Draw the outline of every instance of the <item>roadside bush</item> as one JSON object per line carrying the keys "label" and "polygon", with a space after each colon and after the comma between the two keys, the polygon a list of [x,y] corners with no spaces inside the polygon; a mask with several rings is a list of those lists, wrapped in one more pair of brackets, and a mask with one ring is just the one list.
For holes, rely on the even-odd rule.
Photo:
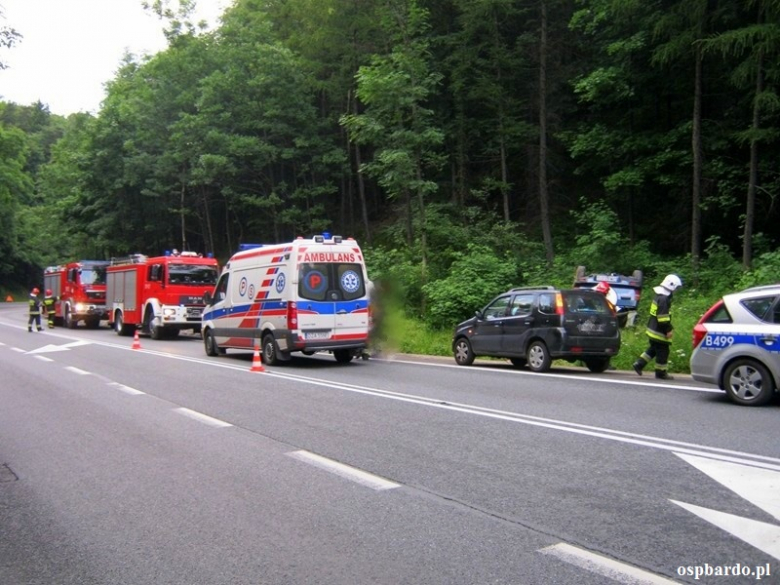
{"label": "roadside bush", "polygon": [[508,255],[501,257],[496,254],[488,247],[470,244],[465,252],[457,254],[447,277],[427,284],[422,288],[428,304],[424,322],[434,328],[452,327],[460,321],[466,318],[496,295],[511,287],[517,278],[517,266],[512,258]]}

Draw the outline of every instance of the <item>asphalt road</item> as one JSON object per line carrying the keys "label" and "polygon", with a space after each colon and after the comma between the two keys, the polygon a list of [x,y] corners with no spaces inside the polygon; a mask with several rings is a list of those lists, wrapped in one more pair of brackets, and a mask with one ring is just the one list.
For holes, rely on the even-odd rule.
{"label": "asphalt road", "polygon": [[681,377],[670,383],[615,370],[596,375],[579,368],[556,368],[546,375],[517,370],[499,360],[459,368],[453,360],[402,356],[339,365],[327,354],[296,358],[289,364],[251,373],[252,353],[229,352],[227,356],[208,359],[197,336],[157,341],[141,337],[141,350],[106,328],[27,332],[24,305],[0,304],[0,585],[171,584],[449,584],[756,583],[780,583],[780,405],[750,409],[730,404],[719,390]]}

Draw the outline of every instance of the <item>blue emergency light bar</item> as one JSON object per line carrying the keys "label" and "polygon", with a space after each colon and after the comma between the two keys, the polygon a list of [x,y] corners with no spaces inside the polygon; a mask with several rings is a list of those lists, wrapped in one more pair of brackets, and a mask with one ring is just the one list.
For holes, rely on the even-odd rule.
{"label": "blue emergency light bar", "polygon": [[245,244],[239,244],[238,249],[238,251],[243,251],[252,249],[262,247],[265,245],[263,244],[243,243]]}

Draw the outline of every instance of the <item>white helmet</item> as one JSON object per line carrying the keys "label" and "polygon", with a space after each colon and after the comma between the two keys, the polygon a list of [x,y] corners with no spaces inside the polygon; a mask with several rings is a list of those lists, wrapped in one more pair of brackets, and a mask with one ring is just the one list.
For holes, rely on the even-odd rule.
{"label": "white helmet", "polygon": [[661,286],[670,291],[673,292],[678,288],[682,286],[683,284],[679,276],[674,274],[670,274],[665,277],[660,286]]}

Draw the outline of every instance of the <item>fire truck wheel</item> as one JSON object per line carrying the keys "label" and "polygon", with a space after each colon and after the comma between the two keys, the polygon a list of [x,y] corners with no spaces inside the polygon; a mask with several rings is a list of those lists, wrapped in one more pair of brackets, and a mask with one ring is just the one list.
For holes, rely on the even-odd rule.
{"label": "fire truck wheel", "polygon": [[262,351],[262,358],[266,365],[274,366],[279,364],[278,349],[275,340],[272,334],[268,334],[263,338]]}
{"label": "fire truck wheel", "polygon": [[66,327],[70,329],[75,329],[77,325],[78,321],[74,320],[70,311],[66,306],[65,310],[64,321]]}
{"label": "fire truck wheel", "polygon": [[117,335],[121,336],[125,336],[130,335],[131,330],[130,327],[124,324],[123,315],[121,311],[117,311],[115,315],[114,323],[114,327]]}
{"label": "fire truck wheel", "polygon": [[160,340],[163,336],[164,332],[163,328],[158,326],[154,324],[154,316],[152,310],[147,310],[144,321],[144,328],[153,340]]}

